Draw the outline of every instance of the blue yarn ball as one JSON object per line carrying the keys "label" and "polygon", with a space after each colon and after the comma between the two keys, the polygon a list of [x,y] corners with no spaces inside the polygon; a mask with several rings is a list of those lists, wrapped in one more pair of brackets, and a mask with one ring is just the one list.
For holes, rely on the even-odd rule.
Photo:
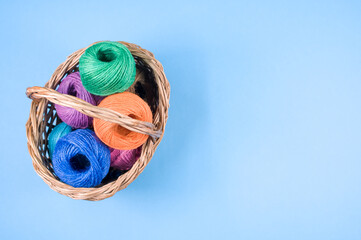
{"label": "blue yarn ball", "polygon": [[55,147],[52,160],[54,172],[62,182],[74,187],[93,187],[99,185],[108,172],[110,167],[110,151],[108,147],[100,141],[93,131],[86,129],[79,129],[70,133],[59,139]]}
{"label": "blue yarn ball", "polygon": [[49,135],[48,138],[48,146],[50,158],[52,158],[52,155],[54,151],[57,141],[62,137],[66,135],[72,131],[72,128],[64,122],[59,124],[55,127],[53,129]]}

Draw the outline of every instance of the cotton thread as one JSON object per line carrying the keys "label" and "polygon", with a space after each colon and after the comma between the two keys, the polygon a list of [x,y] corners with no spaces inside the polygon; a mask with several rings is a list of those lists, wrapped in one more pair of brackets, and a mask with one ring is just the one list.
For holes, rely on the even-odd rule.
{"label": "cotton thread", "polygon": [[[81,99],[93,105],[97,105],[93,95],[88,92],[83,86],[81,81],[79,72],[74,72],[65,77],[59,85],[58,92],[65,94],[71,95]],[[56,104],[55,106],[57,113],[61,120],[70,126],[74,128],[80,128],[84,129],[92,125],[92,118],[72,108],[59,105]]]}
{"label": "cotton thread", "polygon": [[130,150],[111,149],[111,167],[113,167],[122,170],[129,170],[139,158],[141,154],[141,151],[142,147],[138,147],[138,148]]}
{"label": "cotton thread", "polygon": [[87,48],[79,60],[79,70],[83,85],[89,92],[96,95],[105,96],[122,92],[129,88],[135,80],[136,70],[134,58],[127,47],[120,43],[107,41],[95,44]]}
{"label": "cotton thread", "polygon": [[96,136],[94,132],[88,129],[78,129],[66,135],[59,139],[55,147],[52,161],[55,174],[59,177],[60,180],[69,185],[75,187],[93,187],[99,185],[108,172],[110,167],[110,149],[100,141]]}
{"label": "cotton thread", "polygon": [[[93,122],[94,128],[95,133],[104,143],[110,147],[115,149],[128,150],[137,148],[143,144],[147,140],[149,136],[145,134],[134,132],[122,127],[118,124],[109,122],[96,118],[95,118]],[[127,92],[123,92],[109,96],[102,100],[98,106],[110,109],[131,117],[135,119],[148,122],[152,122],[152,113],[147,103],[138,96],[132,93]]]}
{"label": "cotton thread", "polygon": [[72,128],[68,125],[65,123],[63,122],[55,126],[51,132],[48,137],[48,146],[50,158],[52,158],[52,155],[54,151],[57,141],[62,137],[66,135],[72,131]]}

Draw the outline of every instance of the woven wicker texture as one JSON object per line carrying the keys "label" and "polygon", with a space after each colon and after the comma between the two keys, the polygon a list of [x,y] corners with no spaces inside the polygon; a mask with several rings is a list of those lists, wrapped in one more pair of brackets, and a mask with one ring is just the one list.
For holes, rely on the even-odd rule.
{"label": "woven wicker texture", "polygon": [[[170,91],[170,87],[163,70],[162,66],[154,57],[152,53],[134,44],[123,42],[119,42],[127,46],[135,59],[137,67],[137,73],[136,80],[129,90],[134,91],[144,82],[148,83],[142,85],[142,97],[147,101],[151,108],[153,113],[153,123],[142,122],[108,109],[95,106],[73,96],[61,94],[54,90],[66,75],[77,70],[80,56],[83,54],[86,48],[80,49],[69,56],[56,70],[44,87],[32,87],[27,89],[26,93],[29,98],[33,99],[31,106],[29,119],[26,125],[26,131],[28,142],[28,147],[33,163],[34,168],[38,175],[54,190],[73,199],[80,199],[96,201],[100,200],[113,196],[116,192],[125,188],[138,177],[152,157],[163,136],[168,114]],[[111,122],[116,123],[129,130],[149,135],[150,137],[143,146],[141,155],[139,159],[130,170],[111,182],[103,184],[95,188],[74,188],[62,182],[55,176],[49,156],[47,138],[51,131],[57,124],[61,122],[54,109],[54,104],[71,107],[91,117],[98,118]]]}

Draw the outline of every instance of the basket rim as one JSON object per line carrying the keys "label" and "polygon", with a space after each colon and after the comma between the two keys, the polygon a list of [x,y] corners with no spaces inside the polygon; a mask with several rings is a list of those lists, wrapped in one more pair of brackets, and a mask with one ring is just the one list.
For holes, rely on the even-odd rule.
{"label": "basket rim", "polygon": [[[59,193],[70,197],[74,199],[80,199],[96,201],[100,200],[113,196],[116,192],[125,188],[139,176],[152,157],[164,134],[165,127],[168,117],[168,113],[170,93],[170,86],[164,72],[162,64],[158,61],[150,51],[146,50],[135,44],[122,41],[118,41],[126,46],[135,58],[140,58],[153,72],[155,82],[158,88],[158,94],[159,102],[151,124],[146,122],[139,121],[118,113],[112,110],[95,106],[73,96],[61,94],[54,90],[62,79],[67,74],[78,65],[79,59],[87,48],[99,42],[98,41],[69,55],[65,61],[60,64],[44,87],[36,87],[28,88],[26,94],[33,99],[31,105],[29,118],[26,124],[27,145],[36,172],[51,188]],[[141,156],[131,169],[117,178],[116,180],[99,187],[89,188],[75,188],[64,183],[57,179],[54,174],[44,162],[43,157],[40,151],[47,148],[44,138],[48,138],[46,129],[48,120],[45,117],[49,102],[71,107],[89,116],[117,123],[130,130],[150,135],[151,137],[143,145]]]}

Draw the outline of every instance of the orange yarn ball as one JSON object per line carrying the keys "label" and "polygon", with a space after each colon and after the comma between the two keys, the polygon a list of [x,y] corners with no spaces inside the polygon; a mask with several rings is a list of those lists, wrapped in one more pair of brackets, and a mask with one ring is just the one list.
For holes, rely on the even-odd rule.
{"label": "orange yarn ball", "polygon": [[[148,139],[148,135],[135,132],[129,130],[115,123],[108,122],[94,117],[94,130],[99,139],[109,146],[115,149],[127,150],[134,149],[142,145]],[[121,93],[115,94],[109,96],[102,100],[98,106],[101,107],[107,108],[141,121],[152,122],[152,113],[147,103],[138,96],[132,93],[128,92]]]}

